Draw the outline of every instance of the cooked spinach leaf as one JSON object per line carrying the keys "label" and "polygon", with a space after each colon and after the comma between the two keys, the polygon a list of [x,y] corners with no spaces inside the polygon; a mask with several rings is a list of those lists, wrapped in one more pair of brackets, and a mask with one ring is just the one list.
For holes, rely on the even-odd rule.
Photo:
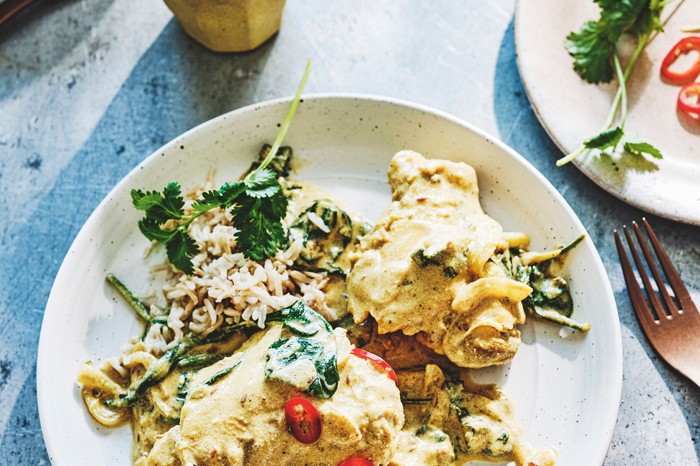
{"label": "cooked spinach leaf", "polygon": [[591,328],[589,323],[581,323],[571,318],[574,306],[568,282],[554,271],[552,266],[555,261],[562,261],[567,253],[583,240],[584,235],[580,235],[572,242],[566,246],[551,252],[541,253],[532,253],[517,249],[511,249],[495,256],[492,260],[505,270],[508,276],[530,286],[534,290],[523,302],[524,308],[528,314],[585,332]]}
{"label": "cooked spinach leaf", "polygon": [[321,398],[331,398],[337,389],[339,377],[337,362],[335,339],[330,324],[319,314],[302,302],[298,301],[291,306],[271,314],[266,319],[267,323],[280,322],[291,335],[280,339],[271,344],[267,352],[265,371],[266,378],[290,384]]}
{"label": "cooked spinach leaf", "polygon": [[301,238],[303,243],[303,248],[295,264],[301,268],[314,271],[325,271],[345,276],[349,271],[349,263],[343,263],[340,259],[348,247],[355,242],[369,230],[369,226],[363,224],[355,225],[350,216],[333,202],[325,198],[314,202],[304,210],[292,224],[289,230],[290,241]]}

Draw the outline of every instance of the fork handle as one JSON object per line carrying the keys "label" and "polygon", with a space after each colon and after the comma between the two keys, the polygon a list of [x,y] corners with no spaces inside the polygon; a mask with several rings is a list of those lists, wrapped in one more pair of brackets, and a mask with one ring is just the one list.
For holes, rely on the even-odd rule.
{"label": "fork handle", "polygon": [[32,0],[2,0],[0,3],[0,26],[25,7],[34,1]]}

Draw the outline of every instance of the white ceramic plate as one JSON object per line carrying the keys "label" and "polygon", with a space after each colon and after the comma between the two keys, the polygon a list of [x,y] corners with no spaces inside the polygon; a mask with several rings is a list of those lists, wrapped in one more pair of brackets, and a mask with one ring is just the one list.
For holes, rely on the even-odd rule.
{"label": "white ceramic plate", "polygon": [[[700,125],[676,111],[676,100],[680,87],[663,83],[659,75],[660,63],[674,44],[689,33],[682,33],[681,28],[700,18],[700,3],[696,0],[679,0],[666,7],[663,18],[670,18],[665,25],[665,32],[655,36],[638,61],[629,84],[629,113],[625,130],[636,134],[662,151],[665,159],[658,161],[627,156],[618,157],[583,155],[574,162],[581,171],[610,193],[645,211],[674,220],[700,225]],[[578,30],[585,21],[599,18],[599,9],[592,0],[519,0],[516,7],[515,34],[518,66],[526,90],[536,115],[557,146],[565,153],[575,151],[584,140],[598,133],[607,116],[616,88],[615,83],[597,86],[586,83],[572,69],[572,59],[563,47],[568,32]]]}
{"label": "white ceramic plate", "polygon": [[[51,293],[43,321],[38,357],[38,398],[42,429],[53,465],[92,464],[130,464],[130,428],[108,429],[95,424],[85,410],[74,379],[85,360],[100,360],[117,355],[122,344],[141,330],[128,306],[105,284],[105,274],[112,271],[137,292],[147,287],[142,255],[147,242],[135,226],[140,215],[131,207],[129,192],[132,188],[161,189],[168,181],[179,180],[185,188],[200,184],[214,166],[217,171],[217,182],[235,179],[250,165],[262,143],[272,141],[288,109],[287,99],[247,107],[222,116],[189,131],[153,154],[121,181],[93,213],[76,238],[61,267]],[[476,167],[485,210],[508,230],[529,232],[534,249],[551,248],[573,239],[585,229],[565,201],[541,174],[511,149],[469,125],[444,114],[407,103],[366,96],[305,96],[284,143],[292,146],[302,165],[295,177],[321,185],[375,222],[391,200],[385,176],[391,156],[400,149],[410,148],[430,157],[465,161]],[[511,365],[478,372],[478,379],[502,383],[513,397],[528,440],[536,446],[554,446],[560,451],[561,465],[600,465],[604,459],[617,417],[622,378],[621,340],[616,305],[602,264],[591,240],[587,239],[571,253],[565,272],[570,278],[576,304],[576,318],[592,322],[590,333],[560,338],[558,326],[532,321],[523,327],[523,345]]]}

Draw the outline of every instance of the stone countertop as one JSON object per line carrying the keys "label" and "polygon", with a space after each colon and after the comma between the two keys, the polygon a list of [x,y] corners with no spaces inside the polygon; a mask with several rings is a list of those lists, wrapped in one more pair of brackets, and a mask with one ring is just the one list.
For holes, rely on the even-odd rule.
{"label": "stone countertop", "polygon": [[[64,255],[89,214],[122,177],[158,147],[201,122],[250,103],[292,95],[307,58],[315,63],[307,93],[340,92],[377,94],[412,101],[450,113],[496,136],[522,154],[556,186],[582,221],[600,253],[614,290],[622,326],[624,373],[621,407],[605,465],[697,465],[700,449],[700,389],[662,362],[644,337],[634,315],[619,266],[611,230],[646,215],[600,189],[573,166],[554,167],[559,152],[540,125],[526,97],[516,66],[513,27],[514,0],[411,2],[288,0],[280,33],[256,51],[242,54],[213,54],[188,38],[161,2],[132,2],[124,0],[63,1],[38,1],[0,28],[0,209],[4,217],[0,225],[0,343],[0,464],[49,464],[39,424],[36,394],[36,356],[43,311],[54,279]],[[700,304],[700,229],[647,215],[696,300]]]}

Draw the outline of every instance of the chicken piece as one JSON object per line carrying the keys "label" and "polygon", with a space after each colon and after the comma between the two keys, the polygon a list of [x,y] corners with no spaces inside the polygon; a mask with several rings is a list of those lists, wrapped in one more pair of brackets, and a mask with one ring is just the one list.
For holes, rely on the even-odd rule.
{"label": "chicken piece", "polygon": [[[298,364],[288,371],[284,369],[289,360],[271,361],[270,354],[277,343],[290,341],[289,330],[282,325],[271,325],[269,330],[255,334],[236,353],[198,372],[190,384],[190,390],[181,411],[181,422],[158,441],[144,464],[165,464],[169,461],[186,465],[206,464],[211,465],[319,465],[336,464],[349,457],[358,455],[371,460],[376,464],[388,464],[395,451],[399,432],[404,420],[399,391],[394,382],[370,361],[352,355],[344,330],[338,329],[331,333],[328,344],[337,347],[337,362],[339,374],[337,390],[331,398],[323,399],[300,390],[295,384],[306,382],[309,374],[303,370],[303,355],[294,360]],[[285,419],[285,403],[296,395],[307,398],[317,410],[321,421],[321,434],[312,447],[300,442],[288,431]],[[282,379],[272,378],[270,368],[281,373]]]}
{"label": "chicken piece", "polygon": [[347,281],[349,298],[348,307],[356,322],[362,322],[370,315],[376,320],[379,333],[402,332],[407,335],[415,335],[420,342],[462,367],[476,368],[509,362],[517,351],[520,341],[520,333],[515,326],[524,322],[525,316],[521,302],[532,291],[529,286],[506,277],[502,268],[489,261],[495,251],[505,243],[502,226],[483,212],[479,202],[477,181],[474,169],[465,163],[426,159],[416,152],[402,151],[393,157],[388,175],[393,194],[391,206],[371,232],[363,238]]}
{"label": "chicken piece", "polygon": [[399,387],[406,398],[405,412],[406,422],[399,438],[399,446],[390,466],[445,465],[462,465],[473,461],[494,462],[504,462],[512,461],[519,466],[553,466],[558,455],[554,448],[534,448],[524,440],[521,426],[517,421],[511,400],[501,388],[495,385],[483,385],[475,383],[465,376],[463,380],[449,379],[438,366],[428,365],[422,370],[399,372]]}

